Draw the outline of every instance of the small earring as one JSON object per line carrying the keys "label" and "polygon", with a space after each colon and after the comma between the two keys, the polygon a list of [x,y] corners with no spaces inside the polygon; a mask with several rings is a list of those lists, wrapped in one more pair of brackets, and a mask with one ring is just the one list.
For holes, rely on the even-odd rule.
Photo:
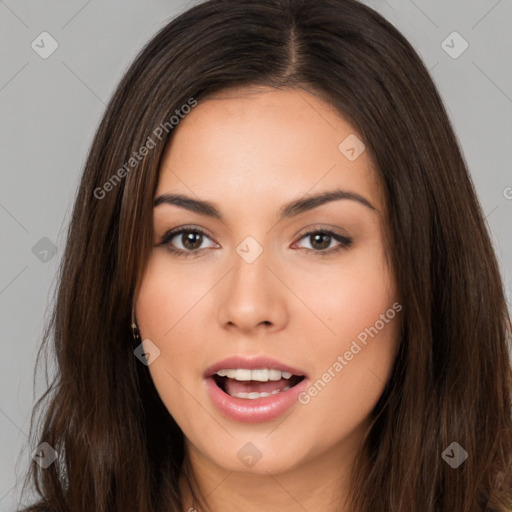
{"label": "small earring", "polygon": [[140,337],[140,332],[136,323],[135,319],[134,308],[132,308],[132,321],[131,323],[132,335],[135,342],[140,342],[141,336]]}

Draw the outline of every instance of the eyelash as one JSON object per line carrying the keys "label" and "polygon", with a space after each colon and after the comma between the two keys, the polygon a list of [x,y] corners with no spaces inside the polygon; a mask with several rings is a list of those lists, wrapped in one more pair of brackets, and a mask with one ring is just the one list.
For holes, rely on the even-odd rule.
{"label": "eyelash", "polygon": [[[339,245],[333,248],[325,250],[317,250],[305,248],[304,250],[311,253],[315,256],[323,257],[328,255],[332,255],[350,247],[353,241],[352,239],[329,230],[325,229],[315,229],[302,234],[299,239],[300,240],[316,234],[328,235],[339,243]],[[175,236],[187,233],[191,233],[200,234],[205,237],[210,238],[205,231],[198,227],[194,226],[185,226],[168,232],[163,236],[162,240],[158,246],[165,246],[172,253],[186,258],[195,256],[204,249],[198,249],[185,251],[174,247],[169,243]]]}

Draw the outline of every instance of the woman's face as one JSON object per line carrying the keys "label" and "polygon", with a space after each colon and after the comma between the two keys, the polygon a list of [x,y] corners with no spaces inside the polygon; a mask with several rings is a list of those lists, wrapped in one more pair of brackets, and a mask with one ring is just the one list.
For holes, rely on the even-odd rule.
{"label": "woman's face", "polygon": [[156,198],[169,195],[154,208],[154,246],[136,302],[136,315],[145,349],[152,354],[149,370],[163,402],[184,433],[191,458],[208,465],[234,471],[277,474],[322,460],[350,460],[359,446],[371,413],[389,378],[400,335],[400,306],[394,276],[386,264],[383,225],[386,215],[382,190],[369,156],[351,125],[319,98],[300,90],[232,89],[199,104],[179,124],[163,158]]}

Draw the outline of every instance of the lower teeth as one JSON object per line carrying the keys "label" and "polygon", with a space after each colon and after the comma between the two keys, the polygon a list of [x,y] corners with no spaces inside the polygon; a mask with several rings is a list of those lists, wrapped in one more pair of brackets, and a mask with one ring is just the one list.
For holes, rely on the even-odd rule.
{"label": "lower teeth", "polygon": [[255,392],[247,393],[242,392],[231,395],[230,396],[247,399],[256,399],[269,396],[272,394],[273,395],[287,390],[291,388],[290,387],[289,385],[282,390],[276,390],[271,393],[259,393]]}

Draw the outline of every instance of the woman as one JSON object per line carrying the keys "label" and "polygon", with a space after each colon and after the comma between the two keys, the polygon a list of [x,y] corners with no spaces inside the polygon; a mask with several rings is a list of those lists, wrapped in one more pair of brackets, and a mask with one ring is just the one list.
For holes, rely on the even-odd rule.
{"label": "woman", "polygon": [[498,267],[471,180],[436,88],[415,51],[392,26],[372,10],[352,0],[208,1],[189,9],[162,29],[146,46],[121,81],[100,124],[86,164],[69,231],[54,314],[45,339],[54,338],[59,375],[39,405],[47,404],[36,445],[48,443],[56,459],[44,469],[35,459],[31,473],[42,500],[29,510],[82,511],[238,510],[379,511],[506,511],[512,509],[510,324]]}

